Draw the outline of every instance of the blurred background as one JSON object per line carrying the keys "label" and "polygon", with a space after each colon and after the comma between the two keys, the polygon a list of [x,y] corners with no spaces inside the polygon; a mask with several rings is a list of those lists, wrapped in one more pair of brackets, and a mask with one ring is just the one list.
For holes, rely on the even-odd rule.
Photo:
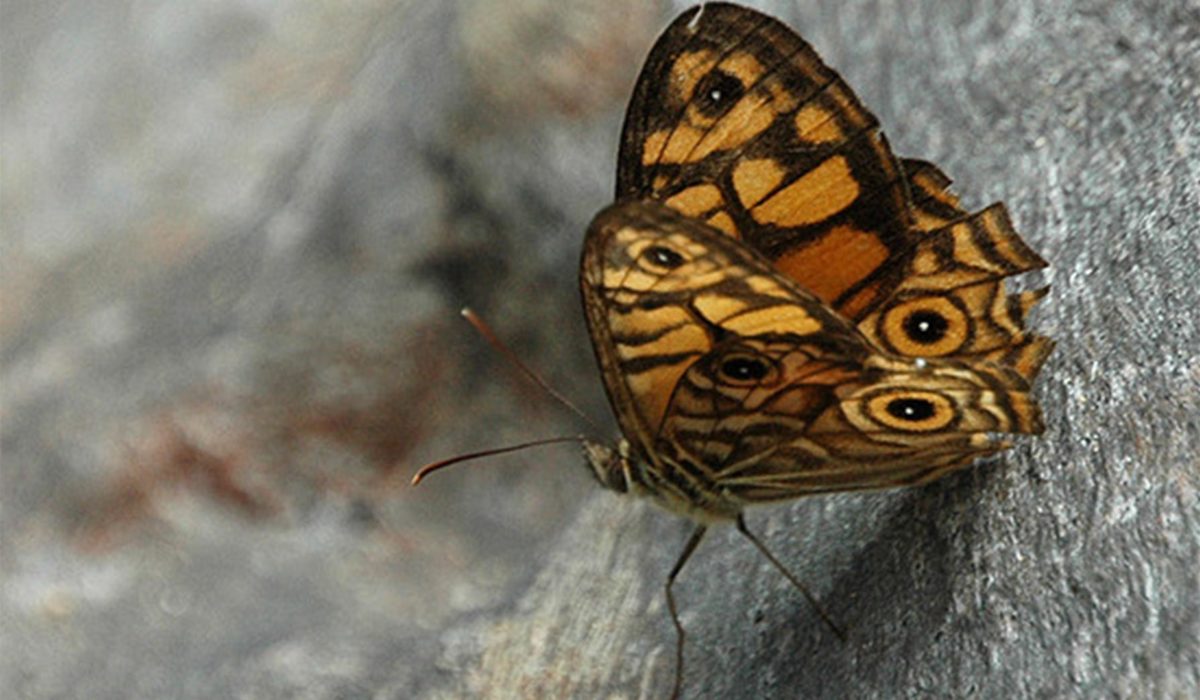
{"label": "blurred background", "polygon": [[449,473],[416,492],[407,485],[418,463],[468,450],[580,430],[561,409],[527,387],[457,316],[464,304],[475,308],[552,381],[602,417],[607,415],[581,321],[575,281],[578,250],[587,221],[611,197],[618,125],[633,77],[670,8],[652,3],[527,0],[312,2],[38,2],[3,3],[2,263],[3,441],[0,694],[10,697],[107,697],[335,696],[373,691],[401,698],[432,679],[437,632],[455,617],[507,601],[535,569],[539,548],[594,488],[574,449],[546,450]]}
{"label": "blurred background", "polygon": [[[457,316],[469,304],[555,386],[601,420],[610,421],[579,310],[575,268],[586,223],[612,196],[620,121],[636,72],[658,31],[690,2],[555,0],[170,1],[5,0],[0,11],[0,689],[5,698],[446,697],[472,693],[523,694],[476,683],[469,693],[450,680],[479,655],[480,620],[512,611],[546,563],[568,554],[589,558],[582,529],[617,520],[569,445],[459,467],[412,489],[407,483],[419,464],[471,450],[581,431],[579,422],[523,380]],[[1027,2],[780,2],[756,2],[802,32],[883,120],[896,152],[934,160],[959,180],[971,206],[1006,198],[1027,239],[1056,264],[1060,296],[1035,324],[1052,335],[1085,337],[1097,314],[1116,343],[1143,320],[1110,310],[1077,311],[1098,268],[1125,258],[1070,248],[1080,232],[1155,230],[1141,241],[1162,255],[1197,248],[1196,4],[1074,3],[1060,14]],[[1066,341],[1046,375],[1083,377],[1084,387],[1049,379],[1051,436],[1012,472],[1047,480],[1071,461],[1052,446],[1081,434],[1148,440],[1173,485],[1175,559],[1195,554],[1196,330],[1168,338],[1147,338],[1167,357],[1155,367],[1095,364],[1108,348]],[[1105,109],[1122,109],[1131,144],[1149,123],[1174,127],[1157,169],[1148,174],[1091,128]],[[1120,219],[1111,179],[1088,185],[1086,170],[1156,185],[1137,195],[1178,201],[1169,224]],[[1145,289],[1183,289],[1190,270],[1171,265],[1151,270],[1123,307],[1183,312]],[[1189,615],[1163,643],[1181,649],[1163,672],[1185,690],[1197,623],[1193,594]],[[1139,406],[1170,412],[1159,432],[1123,431]],[[1163,390],[1119,393],[1115,405],[1073,404],[1070,394],[1112,396],[1106,381]],[[657,697],[659,687],[628,676],[615,685],[627,696]],[[1196,594],[1195,576],[1170,566],[1170,592]],[[652,596],[676,548],[673,538],[653,559]],[[1110,93],[1104,70],[1146,89]],[[647,525],[655,536],[682,537],[681,525]],[[1064,226],[1092,211],[1099,225]],[[1092,155],[1116,154],[1097,171]],[[1149,54],[1176,72],[1155,72]]]}

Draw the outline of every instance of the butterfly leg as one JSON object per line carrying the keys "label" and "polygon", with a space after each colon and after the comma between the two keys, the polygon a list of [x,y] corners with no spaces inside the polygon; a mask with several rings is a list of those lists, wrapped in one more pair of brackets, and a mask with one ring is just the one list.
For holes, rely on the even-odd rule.
{"label": "butterfly leg", "polygon": [[691,535],[679,557],[669,573],[665,587],[665,591],[669,612],[677,634],[675,673],[673,688],[670,698],[674,700],[678,697],[681,689],[683,666],[683,648],[685,635],[684,630],[678,616],[677,609],[672,590],[674,581],[706,533],[707,527],[703,525],[698,525]]}
{"label": "butterfly leg", "polygon": [[739,532],[749,540],[792,584],[798,590],[803,594],[822,619],[828,626],[842,641],[846,641],[846,634],[832,619],[806,587],[800,582],[798,578],[783,565],[755,535],[748,529],[743,516],[739,514],[736,521],[736,526]]}

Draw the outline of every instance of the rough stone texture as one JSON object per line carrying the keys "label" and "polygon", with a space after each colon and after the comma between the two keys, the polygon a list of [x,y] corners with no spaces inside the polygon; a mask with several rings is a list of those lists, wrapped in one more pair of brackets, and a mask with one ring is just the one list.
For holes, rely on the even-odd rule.
{"label": "rough stone texture", "polygon": [[[580,318],[573,276],[585,223],[611,196],[617,130],[630,82],[655,34],[682,5],[538,0],[146,3],[52,0],[0,6],[0,224],[0,451],[0,692],[6,697],[662,697],[669,687],[674,642],[660,590],[688,526],[645,505],[598,492],[572,451],[552,449],[445,472],[415,491],[403,485],[417,463],[451,453],[580,429],[500,363],[453,314],[470,303],[551,380],[595,415],[607,414]],[[677,586],[688,636],[687,697],[1188,697],[1200,695],[1200,323],[1200,5],[1185,0],[924,2],[849,1],[759,4],[798,28],[880,116],[897,152],[939,162],[971,205],[1006,200],[1022,233],[1053,265],[1035,325],[1060,341],[1039,385],[1050,429],[1002,458],[920,490],[824,497],[750,513],[749,521],[851,631],[839,644],[803,600],[734,532],[716,531],[693,558]]]}

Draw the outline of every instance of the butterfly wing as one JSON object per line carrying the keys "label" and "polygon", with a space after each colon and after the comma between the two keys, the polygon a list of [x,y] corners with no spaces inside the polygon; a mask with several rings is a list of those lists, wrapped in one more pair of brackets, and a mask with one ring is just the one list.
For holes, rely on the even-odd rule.
{"label": "butterfly wing", "polygon": [[825,491],[890,486],[922,481],[1006,446],[990,433],[1040,431],[1037,409],[1027,396],[1028,384],[1017,373],[986,363],[911,360],[880,354],[862,334],[815,296],[779,274],[768,260],[713,228],[655,202],[621,202],[600,213],[589,229],[581,265],[581,283],[589,329],[611,401],[640,468],[632,473],[642,486],[674,508],[696,515],[733,515],[747,503]]}
{"label": "butterfly wing", "polygon": [[617,198],[656,199],[686,215],[704,221],[749,245],[772,261],[776,268],[849,319],[858,319],[877,306],[895,286],[915,242],[904,173],[878,129],[878,123],[836,73],[824,65],[811,46],[777,20],[748,9],[722,3],[710,3],[682,14],[660,37],[643,68],[626,115],[618,163]]}
{"label": "butterfly wing", "polygon": [[580,278],[589,329],[605,383],[623,433],[650,458],[681,377],[701,358],[731,338],[777,333],[818,337],[847,357],[867,352],[859,333],[812,295],[791,285],[755,254],[707,226],[656,203],[631,201],[613,205],[596,216],[585,242]]}
{"label": "butterfly wing", "polygon": [[824,65],[811,46],[779,21],[743,7],[713,2],[682,14],[658,39],[640,75],[625,119],[618,165],[617,198],[653,199],[726,232],[770,259],[775,268],[856,324],[867,337],[894,353],[915,357],[971,357],[1003,362],[1031,380],[1052,348],[1050,340],[1025,331],[1024,316],[1045,290],[1010,296],[1005,292],[1003,278],[1046,265],[1019,239],[1000,204],[970,215],[949,190],[950,179],[929,162],[895,159],[875,119],[836,73]]}
{"label": "butterfly wing", "polygon": [[1047,266],[1044,260],[1028,247],[1015,232],[1002,204],[995,204],[975,214],[965,214],[943,225],[931,215],[927,220],[930,228],[914,248],[914,254],[905,264],[905,275],[883,304],[858,321],[858,329],[882,349],[909,357],[947,357],[990,361],[1009,366],[1031,382],[1054,346],[1051,340],[1025,330],[1025,319],[1032,306],[1048,292],[1046,288],[1014,294],[1006,293],[1004,279],[1010,276]]}

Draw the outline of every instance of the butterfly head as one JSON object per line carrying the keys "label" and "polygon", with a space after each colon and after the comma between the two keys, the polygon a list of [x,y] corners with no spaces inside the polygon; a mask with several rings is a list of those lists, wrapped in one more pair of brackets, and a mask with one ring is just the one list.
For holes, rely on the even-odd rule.
{"label": "butterfly head", "polygon": [[630,477],[632,466],[629,443],[622,438],[615,448],[608,444],[587,440],[582,441],[584,454],[588,465],[596,479],[605,487],[618,493],[628,492],[631,482]]}

